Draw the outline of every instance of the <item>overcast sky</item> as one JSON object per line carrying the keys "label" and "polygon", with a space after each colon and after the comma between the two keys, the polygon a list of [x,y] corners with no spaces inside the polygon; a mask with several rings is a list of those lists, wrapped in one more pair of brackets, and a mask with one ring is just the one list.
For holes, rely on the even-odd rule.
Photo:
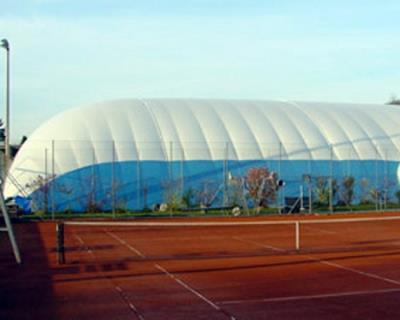
{"label": "overcast sky", "polygon": [[[46,119],[68,108],[108,99],[158,97],[234,98],[384,103],[394,94],[400,95],[400,0],[337,0],[333,1],[313,0],[142,0],[92,0],[1,0],[0,21],[0,38],[7,38],[11,45],[12,101],[12,139],[15,143],[23,135],[28,135]],[[5,53],[0,51],[0,115],[4,116]]]}

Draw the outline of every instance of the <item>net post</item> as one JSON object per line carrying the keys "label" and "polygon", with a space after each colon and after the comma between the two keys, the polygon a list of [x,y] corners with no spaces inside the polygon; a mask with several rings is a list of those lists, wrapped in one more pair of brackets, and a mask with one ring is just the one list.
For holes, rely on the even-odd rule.
{"label": "net post", "polygon": [[64,223],[59,221],[56,225],[56,247],[57,257],[57,261],[59,265],[65,264],[65,256],[64,237]]}
{"label": "net post", "polygon": [[300,249],[300,221],[295,221],[295,237],[296,251],[299,251]]}

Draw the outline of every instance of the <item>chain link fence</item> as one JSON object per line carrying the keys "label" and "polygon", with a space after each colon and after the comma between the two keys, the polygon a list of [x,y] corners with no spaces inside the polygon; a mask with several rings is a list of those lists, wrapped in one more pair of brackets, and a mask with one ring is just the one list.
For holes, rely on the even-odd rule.
{"label": "chain link fence", "polygon": [[259,203],[277,212],[288,211],[295,204],[302,211],[347,211],[362,208],[373,210],[399,209],[400,194],[398,180],[399,151],[392,143],[364,141],[326,146],[307,147],[303,144],[277,143],[254,144],[217,142],[213,143],[174,142],[152,143],[147,142],[99,141],[82,141],[37,141],[21,151],[15,161],[7,179],[8,192],[30,198],[34,211],[57,212],[120,212],[148,210],[158,208],[164,204],[171,210],[195,210],[201,208],[229,208],[237,206],[250,210],[259,205],[249,190],[249,174],[252,169],[261,167],[258,191],[265,187],[270,179],[274,179],[274,190]]}

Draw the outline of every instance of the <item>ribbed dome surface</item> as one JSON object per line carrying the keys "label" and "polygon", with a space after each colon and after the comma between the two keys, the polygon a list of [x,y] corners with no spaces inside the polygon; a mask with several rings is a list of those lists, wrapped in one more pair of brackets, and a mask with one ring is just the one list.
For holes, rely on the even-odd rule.
{"label": "ribbed dome surface", "polygon": [[[52,169],[57,176],[87,166],[115,161],[140,161],[243,160],[264,159],[305,160],[365,160],[374,159],[398,161],[400,142],[400,107],[384,105],[316,103],[273,101],[170,99],[131,99],[100,103],[68,110],[47,121],[34,132],[17,155],[10,172],[22,187],[36,176],[45,173],[50,174]],[[6,183],[6,195],[16,194],[16,188],[14,184]]]}

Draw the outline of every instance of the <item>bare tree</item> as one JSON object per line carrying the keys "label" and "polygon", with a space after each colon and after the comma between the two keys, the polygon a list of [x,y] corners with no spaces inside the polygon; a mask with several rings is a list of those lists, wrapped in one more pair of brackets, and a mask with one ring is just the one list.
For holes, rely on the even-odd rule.
{"label": "bare tree", "polygon": [[371,197],[370,188],[370,184],[368,179],[366,178],[362,178],[360,181],[360,203],[363,204],[368,204],[370,201],[370,195]]}
{"label": "bare tree", "polygon": [[168,209],[171,213],[185,206],[185,204],[182,197],[180,187],[180,181],[178,180],[166,180],[161,183],[161,184],[164,190],[163,196],[164,200],[167,205]]}
{"label": "bare tree", "polygon": [[352,176],[345,176],[342,181],[342,186],[341,190],[340,195],[341,200],[347,205],[351,205],[353,201],[354,195],[355,178]]}
{"label": "bare tree", "polygon": [[205,207],[206,208],[210,207],[217,198],[220,190],[214,180],[206,180],[201,182],[201,186],[199,190],[196,190],[195,196],[196,202],[200,204],[201,207]]}
{"label": "bare tree", "polygon": [[276,196],[276,192],[278,188],[278,179],[277,174],[268,170],[268,168],[250,168],[247,173],[246,182],[246,188],[248,191],[249,196],[253,199],[254,205],[256,207],[256,211],[258,214],[262,207],[267,207],[269,201],[274,200]]}
{"label": "bare tree", "polygon": [[328,203],[329,197],[329,187],[328,178],[323,176],[320,176],[316,178],[315,192],[316,198],[316,204],[319,205],[324,205]]}

